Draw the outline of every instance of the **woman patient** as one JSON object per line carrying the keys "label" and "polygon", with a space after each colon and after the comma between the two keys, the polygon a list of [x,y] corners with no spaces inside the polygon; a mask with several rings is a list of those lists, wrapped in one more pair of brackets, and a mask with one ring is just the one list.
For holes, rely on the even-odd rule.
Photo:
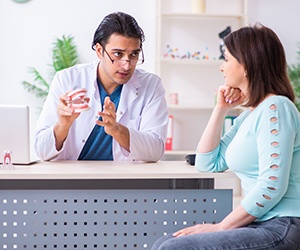
{"label": "woman patient", "polygon": [[[300,249],[300,115],[293,102],[295,97],[292,87],[287,74],[287,66],[284,49],[277,35],[271,29],[259,24],[249,27],[244,27],[228,35],[225,39],[225,59],[220,69],[224,76],[225,84],[219,87],[217,102],[206,128],[198,145],[195,166],[198,171],[220,172],[230,169],[240,178],[244,196],[239,206],[220,222],[215,224],[198,224],[178,231],[157,240],[151,250],[199,250],[209,249],[213,250],[232,249],[264,249],[277,250],[281,249],[292,250]],[[228,111],[242,104],[246,109],[235,119],[234,126],[221,138],[223,121]]]}

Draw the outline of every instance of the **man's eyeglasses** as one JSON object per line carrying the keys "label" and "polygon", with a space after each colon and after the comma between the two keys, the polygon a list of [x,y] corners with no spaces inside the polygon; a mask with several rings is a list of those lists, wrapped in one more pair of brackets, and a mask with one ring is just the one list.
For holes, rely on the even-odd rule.
{"label": "man's eyeglasses", "polygon": [[124,59],[125,55],[123,52],[119,51],[114,52],[114,57],[116,58],[112,58],[109,54],[105,49],[103,46],[103,48],[104,52],[106,53],[110,60],[111,60],[112,64],[116,64],[120,66],[124,66],[127,62],[128,63],[133,66],[138,65],[140,65],[144,63],[144,56],[142,48],[140,51],[136,52],[134,52],[128,56],[128,59]]}

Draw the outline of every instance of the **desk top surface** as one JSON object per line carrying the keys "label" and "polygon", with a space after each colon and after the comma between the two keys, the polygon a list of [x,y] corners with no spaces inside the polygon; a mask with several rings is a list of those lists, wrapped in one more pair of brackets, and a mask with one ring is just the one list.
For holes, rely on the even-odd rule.
{"label": "desk top surface", "polygon": [[156,163],[134,162],[128,162],[124,161],[120,162],[112,161],[57,161],[55,162],[40,162],[29,165],[15,165],[13,169],[0,169],[0,179],[156,179],[191,178],[235,178],[235,174],[231,172],[217,173],[198,172],[195,168],[184,161],[160,161]]}

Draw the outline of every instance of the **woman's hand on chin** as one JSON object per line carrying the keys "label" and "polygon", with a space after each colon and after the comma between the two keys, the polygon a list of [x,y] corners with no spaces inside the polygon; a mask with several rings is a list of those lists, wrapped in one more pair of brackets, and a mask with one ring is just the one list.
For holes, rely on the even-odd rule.
{"label": "woman's hand on chin", "polygon": [[242,91],[238,88],[231,88],[233,87],[222,85],[224,86],[220,86],[218,90],[217,102],[217,106],[224,108],[231,109],[244,103],[245,99],[245,96]]}

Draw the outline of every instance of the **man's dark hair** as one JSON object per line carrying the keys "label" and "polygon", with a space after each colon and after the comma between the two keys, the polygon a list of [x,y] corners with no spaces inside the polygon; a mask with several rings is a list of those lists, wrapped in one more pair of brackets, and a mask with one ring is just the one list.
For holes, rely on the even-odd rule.
{"label": "man's dark hair", "polygon": [[133,17],[128,14],[120,12],[116,12],[108,15],[104,18],[100,24],[95,32],[94,37],[92,44],[92,49],[95,50],[95,46],[98,42],[101,46],[105,46],[108,43],[109,39],[112,34],[118,34],[130,38],[136,38],[140,40],[140,46],[142,49],[142,43],[144,42],[145,38],[143,30],[139,26],[137,22]]}

